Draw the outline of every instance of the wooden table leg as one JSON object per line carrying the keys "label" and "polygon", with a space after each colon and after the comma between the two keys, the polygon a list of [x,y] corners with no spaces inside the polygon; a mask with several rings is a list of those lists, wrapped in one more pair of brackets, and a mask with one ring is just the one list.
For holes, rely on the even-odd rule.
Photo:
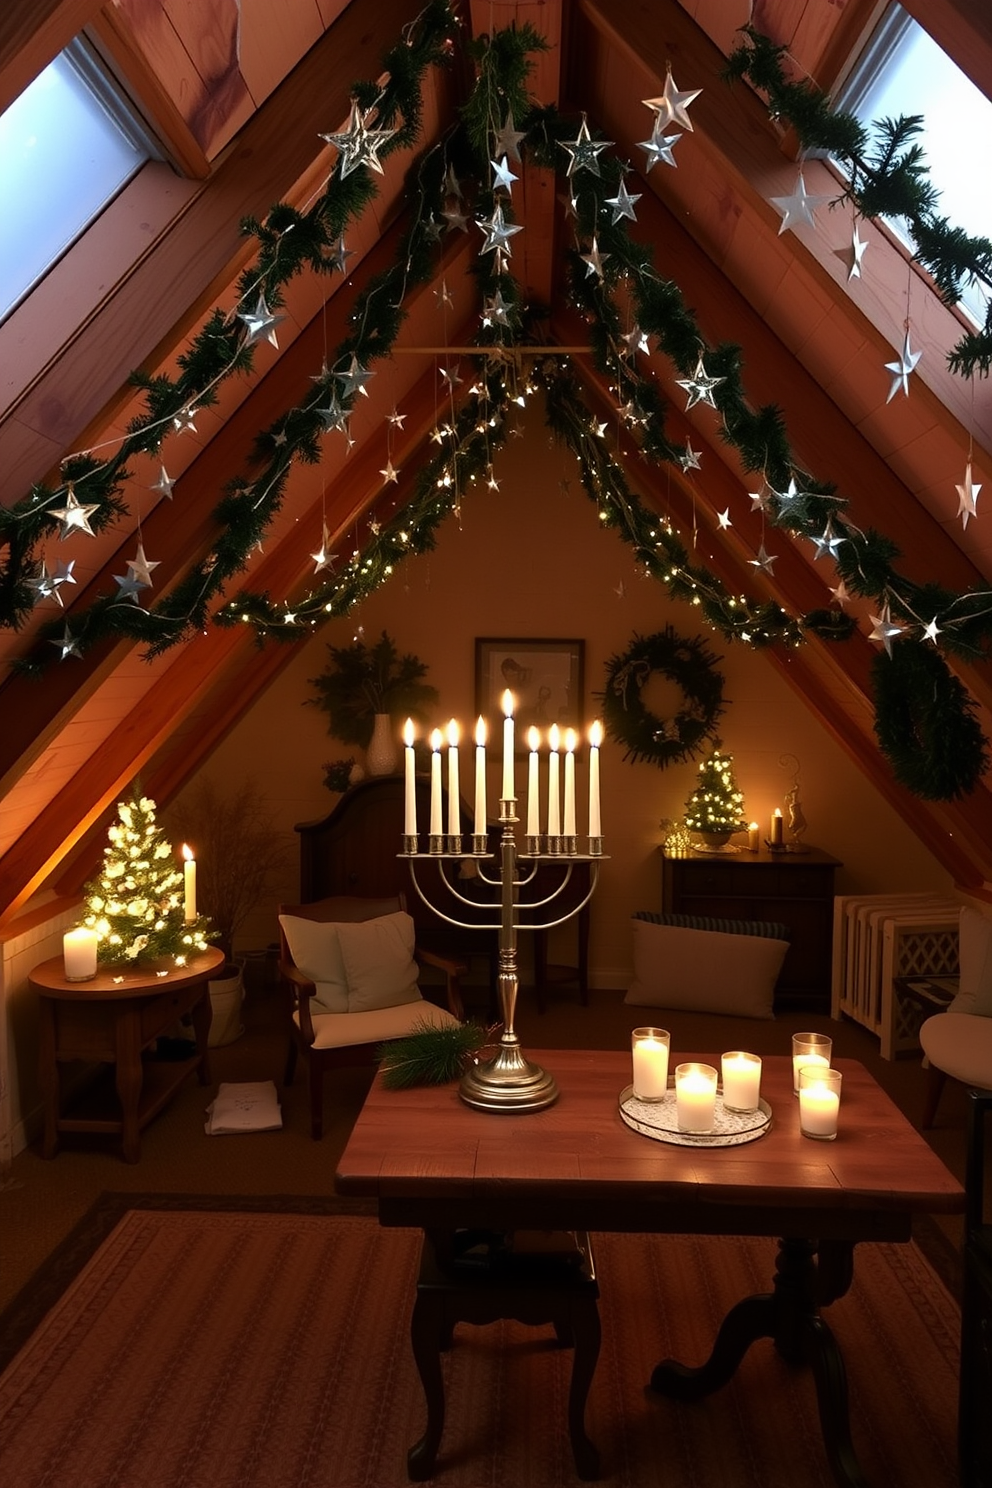
{"label": "wooden table leg", "polygon": [[136,1164],[140,1156],[139,1104],[143,1080],[140,1038],[140,1009],[132,1006],[121,1010],[116,1022],[115,1035],[116,1052],[115,1071],[115,1082],[121,1109],[122,1127],[122,1148],[124,1160]]}
{"label": "wooden table leg", "polygon": [[799,1239],[780,1239],[773,1292],[746,1298],[732,1308],[721,1325],[710,1358],[701,1366],[692,1369],[674,1360],[663,1360],[652,1372],[651,1389],[678,1400],[697,1400],[729,1382],[752,1342],[760,1338],[772,1338],[778,1351],[793,1364],[808,1364],[813,1370],[824,1442],[833,1477],[840,1488],[869,1488],[856,1458],[850,1432],[846,1373],[839,1347],[826,1321],[819,1315],[819,1303],[835,1300],[848,1289],[853,1271],[853,1243],[837,1242],[823,1247],[822,1267],[817,1265],[817,1242]]}
{"label": "wooden table leg", "polygon": [[436,1295],[418,1290],[411,1323],[411,1338],[414,1357],[424,1390],[427,1409],[427,1424],[423,1436],[409,1449],[407,1461],[408,1477],[414,1481],[424,1481],[432,1477],[443,1430],[445,1410],[444,1389],[439,1344],[442,1340],[444,1321],[443,1301]]}

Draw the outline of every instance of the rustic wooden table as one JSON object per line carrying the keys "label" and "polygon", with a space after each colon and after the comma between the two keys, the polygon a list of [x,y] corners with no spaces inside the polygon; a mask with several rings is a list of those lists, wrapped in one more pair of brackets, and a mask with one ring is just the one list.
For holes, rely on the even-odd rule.
{"label": "rustic wooden table", "polygon": [[[654,1389],[686,1400],[707,1393],[728,1381],[753,1340],[770,1336],[783,1356],[814,1369],[824,1439],[836,1482],[849,1488],[865,1484],[851,1443],[844,1362],[820,1309],[845,1294],[853,1276],[853,1246],[863,1240],[908,1241],[914,1213],[963,1211],[963,1188],[859,1062],[836,1061],[844,1076],[839,1135],[834,1142],[817,1142],[801,1136],[790,1055],[763,1059],[762,1096],[772,1106],[772,1124],[757,1141],[721,1149],[669,1145],[637,1134],[619,1116],[619,1095],[630,1080],[630,1056],[618,1052],[541,1050],[539,1058],[559,1083],[560,1100],[545,1111],[525,1114],[485,1113],[464,1106],[455,1085],[389,1092],[377,1077],[340,1160],[336,1176],[339,1193],[376,1197],[380,1223],[442,1233],[465,1227],[761,1235],[780,1238],[772,1291],[740,1302],[725,1318],[708,1362],[696,1370],[665,1360],[652,1372]],[[679,1059],[720,1063],[717,1055],[679,1053]]]}

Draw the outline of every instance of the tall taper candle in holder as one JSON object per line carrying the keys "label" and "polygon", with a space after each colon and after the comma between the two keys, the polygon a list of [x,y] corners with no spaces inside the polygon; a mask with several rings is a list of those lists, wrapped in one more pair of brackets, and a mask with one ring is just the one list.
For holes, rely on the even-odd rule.
{"label": "tall taper candle in holder", "polygon": [[[503,1028],[495,1058],[471,1067],[461,1080],[460,1098],[473,1108],[501,1113],[542,1110],[557,1100],[558,1088],[552,1075],[525,1057],[513,1025],[518,991],[517,935],[521,909],[527,910],[527,930],[550,930],[578,914],[590,900],[597,884],[602,852],[599,759],[602,730],[598,723],[591,727],[588,811],[588,851],[579,853],[576,826],[574,759],[577,737],[570,729],[566,738],[564,835],[561,822],[558,767],[559,730],[553,726],[549,743],[547,833],[540,832],[540,736],[535,728],[529,734],[526,852],[519,854],[513,829],[518,822],[514,762],[514,698],[506,691],[502,701],[504,715],[502,775],[499,820],[502,829],[498,877],[489,873],[486,866],[496,856],[489,852],[485,802],[486,732],[481,718],[476,729],[475,813],[471,853],[463,854],[457,816],[452,821],[450,793],[457,790],[457,723],[449,724],[449,832],[446,839],[441,830],[441,734],[436,729],[431,737],[431,817],[428,853],[419,852],[419,837],[405,830],[401,855],[408,859],[412,881],[422,901],[444,921],[459,928],[499,932],[498,986]],[[477,861],[477,880],[495,890],[490,906],[500,916],[494,924],[460,920],[431,901],[417,880],[417,863],[423,859],[437,864],[438,876],[452,899],[479,912],[479,900],[465,896],[448,875],[447,863],[460,863],[467,856]],[[554,905],[563,896],[576,862],[591,862],[590,888],[580,902],[554,918]],[[536,884],[538,869],[548,863],[560,869],[560,881],[548,894],[519,903],[519,891]],[[408,770],[406,778],[405,827],[415,826],[416,814],[410,798],[416,787]],[[408,720],[404,738],[412,755],[413,725]],[[551,916],[541,923],[532,916],[543,909]],[[518,878],[518,860],[530,866]]]}

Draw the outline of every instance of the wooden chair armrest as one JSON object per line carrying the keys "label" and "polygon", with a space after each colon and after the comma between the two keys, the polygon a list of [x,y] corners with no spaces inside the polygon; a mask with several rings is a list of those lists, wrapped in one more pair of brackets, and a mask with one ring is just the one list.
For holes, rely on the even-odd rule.
{"label": "wooden chair armrest", "polygon": [[460,986],[460,977],[467,969],[465,964],[418,947],[415,952],[416,959],[422,963],[443,971],[445,975],[445,998],[449,1011],[461,1022],[465,1022],[465,1013]]}
{"label": "wooden chair armrest", "polygon": [[314,982],[309,978],[293,963],[280,959],[279,967],[282,978],[288,986],[290,1001],[290,1016],[294,1010],[298,1010],[301,1033],[308,1044],[312,1044],[315,1036],[310,1012],[310,999],[314,997],[316,990]]}
{"label": "wooden chair armrest", "polygon": [[415,956],[418,961],[444,971],[448,975],[459,977],[467,971],[466,963],[442,956],[434,952],[422,948],[418,946],[415,951]]}

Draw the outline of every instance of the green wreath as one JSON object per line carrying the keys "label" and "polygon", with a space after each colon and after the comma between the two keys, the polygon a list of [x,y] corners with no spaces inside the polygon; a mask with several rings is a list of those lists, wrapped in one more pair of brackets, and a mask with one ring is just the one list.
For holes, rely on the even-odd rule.
{"label": "green wreath", "polygon": [[[718,721],[723,711],[723,676],[716,668],[717,658],[700,637],[687,641],[670,627],[649,637],[636,636],[627,651],[611,658],[607,665],[607,684],[601,696],[604,726],[609,737],[626,746],[625,760],[648,760],[662,767],[694,757],[709,741],[715,741]],[[672,717],[663,719],[649,712],[641,696],[650,675],[659,671],[676,683],[683,695],[683,704]]]}
{"label": "green wreath", "polygon": [[989,762],[988,744],[976,715],[976,704],[935,648],[901,645],[894,647],[891,656],[881,653],[874,659],[872,670],[876,714],[874,732],[898,782],[924,800],[955,800],[969,793],[977,785]]}

